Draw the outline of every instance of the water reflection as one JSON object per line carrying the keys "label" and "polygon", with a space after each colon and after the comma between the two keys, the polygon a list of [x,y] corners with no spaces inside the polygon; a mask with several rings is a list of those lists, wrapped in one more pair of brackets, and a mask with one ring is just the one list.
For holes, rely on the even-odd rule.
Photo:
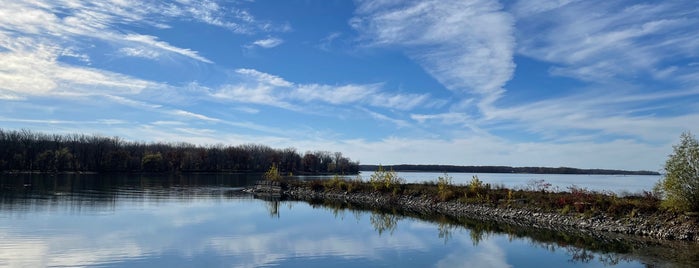
{"label": "water reflection", "polygon": [[0,266],[17,267],[67,266],[146,267],[232,267],[282,266],[287,267],[365,267],[388,266],[413,267],[539,267],[575,266],[598,267],[609,265],[640,267],[643,263],[665,265],[671,262],[697,264],[672,260],[670,253],[698,256],[696,247],[659,247],[666,252],[656,253],[651,246],[548,231],[533,230],[487,222],[412,214],[400,211],[373,211],[345,204],[304,203],[283,201],[276,198],[255,199],[235,189],[255,182],[243,179],[208,177],[193,178],[138,176],[134,178],[87,178],[78,176],[66,178],[1,179],[0,188]]}
{"label": "water reflection", "polygon": [[66,209],[76,213],[95,211],[113,211],[118,203],[126,201],[131,203],[146,202],[160,202],[168,200],[189,201],[198,199],[219,198],[229,199],[234,198],[250,198],[242,193],[238,190],[259,180],[259,174],[198,174],[176,175],[128,175],[66,174],[51,176],[43,174],[17,174],[15,175],[2,175],[0,182],[0,211],[16,211]]}
{"label": "water reflection", "polygon": [[[438,238],[443,241],[443,245],[449,245],[455,234],[459,235],[466,231],[468,235],[466,241],[470,242],[474,248],[483,247],[482,243],[486,243],[485,247],[491,247],[490,242],[495,238],[506,237],[509,244],[518,244],[525,240],[529,248],[540,248],[552,253],[562,253],[566,256],[569,264],[578,264],[582,265],[599,264],[603,266],[616,266],[622,264],[631,264],[641,262],[651,266],[663,265],[670,261],[678,265],[695,267],[699,262],[699,246],[690,242],[682,242],[658,241],[637,237],[614,234],[595,234],[582,231],[577,232],[573,230],[559,231],[531,228],[494,222],[476,220],[467,218],[455,218],[442,215],[428,215],[403,211],[384,211],[341,203],[340,204],[326,202],[319,206],[331,209],[337,216],[338,210],[360,211],[370,214],[370,223],[375,231],[380,236],[386,233],[392,235],[404,219],[421,220],[432,224],[436,229]],[[677,251],[673,254],[666,254],[672,248]],[[494,251],[492,256],[499,255],[498,251]],[[450,265],[454,264],[449,260]]]}
{"label": "water reflection", "polygon": [[370,221],[376,232],[381,236],[384,232],[388,231],[392,236],[397,226],[398,219],[399,219],[397,215],[383,212],[377,212],[375,213],[371,213],[370,217]]}

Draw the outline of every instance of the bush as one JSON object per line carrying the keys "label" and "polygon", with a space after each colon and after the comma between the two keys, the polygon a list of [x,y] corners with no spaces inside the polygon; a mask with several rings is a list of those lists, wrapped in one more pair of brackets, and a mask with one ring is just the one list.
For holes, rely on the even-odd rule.
{"label": "bush", "polygon": [[661,204],[664,208],[681,212],[699,212],[699,141],[687,131],[680,136],[680,144],[673,146],[674,151],[669,157],[665,164],[665,177],[660,180],[655,186],[655,190],[663,199]]}
{"label": "bush", "polygon": [[442,176],[438,177],[437,183],[438,191],[438,197],[440,201],[447,201],[455,197],[455,193],[452,189],[453,183],[453,178],[446,173]]}
{"label": "bush", "polygon": [[387,191],[392,191],[395,193],[398,188],[400,184],[405,182],[404,179],[397,176],[396,172],[391,169],[390,171],[385,170],[380,164],[378,168],[370,177],[369,183],[373,186],[374,190],[386,192]]}
{"label": "bush", "polygon": [[269,170],[264,173],[263,178],[264,179],[270,181],[281,181],[282,177],[281,173],[280,173],[278,168],[276,164],[272,164],[269,169]]}
{"label": "bush", "polygon": [[467,186],[467,192],[465,193],[465,197],[468,198],[472,198],[474,197],[479,200],[484,198],[483,194],[487,193],[490,189],[489,184],[484,184],[478,177],[474,175],[471,180]]}

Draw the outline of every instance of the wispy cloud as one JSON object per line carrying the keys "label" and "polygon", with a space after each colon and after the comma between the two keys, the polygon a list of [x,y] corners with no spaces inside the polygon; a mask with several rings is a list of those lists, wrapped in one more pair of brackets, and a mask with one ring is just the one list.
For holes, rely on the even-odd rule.
{"label": "wispy cloud", "polygon": [[[154,36],[125,32],[118,27],[126,24],[168,28],[167,23],[172,20],[194,20],[212,25],[229,29],[237,33],[245,33],[266,32],[286,29],[288,26],[274,26],[270,22],[258,21],[249,12],[234,5],[221,6],[215,1],[183,1],[171,2],[149,1],[125,1],[91,2],[64,0],[51,1],[12,2],[4,3],[0,8],[0,46],[8,47],[7,43],[27,43],[34,46],[42,44],[57,47],[67,47],[80,42],[84,39],[96,39],[101,40],[116,48],[123,55],[153,59],[157,59],[169,54],[181,55],[201,62],[212,63],[211,60],[190,49],[175,46]],[[69,51],[71,56],[83,57],[85,54],[78,51]],[[259,45],[278,45],[274,38]]]}
{"label": "wispy cloud", "polygon": [[690,90],[680,90],[671,92],[642,94],[609,93],[603,88],[586,93],[582,93],[560,98],[555,98],[507,107],[503,107],[489,112],[488,124],[512,130],[524,131],[537,134],[545,139],[562,140],[577,136],[584,136],[589,141],[597,141],[623,138],[637,140],[651,144],[662,144],[672,142],[678,134],[686,130],[699,131],[699,127],[686,123],[699,120],[699,110],[690,110],[682,113],[670,114],[656,114],[670,107],[652,107],[654,101],[675,102],[685,97],[694,97],[699,96],[699,92]]}
{"label": "wispy cloud", "polygon": [[398,3],[394,1],[377,2],[373,1],[358,1],[357,15],[351,22],[352,26],[359,31],[370,46],[396,46],[405,50],[408,55],[419,62],[425,70],[448,88],[456,92],[475,94],[481,98],[480,105],[489,106],[503,94],[503,87],[512,76],[515,66],[513,62],[514,40],[513,31],[514,21],[510,15],[502,10],[502,6],[496,1],[487,0],[471,1],[435,1],[410,1]]}
{"label": "wispy cloud", "polygon": [[334,45],[338,39],[342,37],[344,35],[340,32],[332,32],[325,37],[320,40],[318,46],[321,50],[329,51]]}
{"label": "wispy cloud", "polygon": [[552,74],[572,77],[593,82],[603,82],[616,79],[631,78],[642,75],[663,79],[671,73],[688,72],[696,73],[699,68],[690,68],[682,59],[688,57],[696,57],[696,52],[699,48],[699,32],[692,30],[699,25],[699,11],[693,3],[685,1],[667,1],[655,3],[642,3],[634,1],[560,1],[554,4],[546,1],[520,1],[511,8],[519,21],[517,34],[518,40],[518,53],[559,65],[551,70]]}
{"label": "wispy cloud", "polygon": [[218,1],[210,0],[205,0],[201,1],[178,1],[175,3],[167,3],[157,6],[163,10],[163,14],[169,17],[174,17],[184,19],[191,19],[215,26],[225,28],[239,34],[252,34],[258,32],[287,32],[291,30],[291,26],[286,23],[278,24],[264,20],[259,20],[247,10],[238,6],[235,2],[230,5],[219,5]]}
{"label": "wispy cloud", "polygon": [[280,45],[284,42],[282,39],[270,37],[271,38],[257,40],[252,43],[252,45],[264,48],[272,48]]}
{"label": "wispy cloud", "polygon": [[307,84],[305,85],[299,85],[293,92],[292,98],[305,102],[316,101],[320,101],[332,104],[338,104],[355,103],[365,99],[376,93],[379,89],[380,85],[375,84],[369,85],[346,85],[336,86],[312,84]]}
{"label": "wispy cloud", "polygon": [[392,118],[384,114],[383,114],[366,109],[363,110],[373,118],[379,121],[384,121],[393,124],[399,128],[403,128],[412,126],[410,123],[404,120]]}
{"label": "wispy cloud", "polygon": [[[123,36],[123,40],[132,41],[138,44],[142,44],[147,46],[153,48],[170,52],[182,55],[202,62],[209,63],[213,63],[212,61],[206,58],[201,56],[196,52],[189,49],[181,48],[173,46],[165,42],[157,40],[157,37],[147,35],[133,34],[130,34]],[[160,55],[156,52],[145,52],[146,49],[141,48],[141,52],[142,51],[149,55]]]}
{"label": "wispy cloud", "polygon": [[163,16],[158,12],[160,3],[156,2],[114,2],[46,1],[23,2],[11,1],[0,6],[0,54],[4,60],[0,69],[0,89],[16,92],[12,94],[3,94],[5,99],[18,98],[24,95],[48,95],[77,96],[96,93],[95,90],[103,92],[119,92],[119,94],[130,94],[137,93],[148,87],[155,87],[155,83],[108,71],[63,62],[60,57],[73,57],[87,64],[91,63],[87,54],[79,51],[90,47],[84,45],[84,39],[99,40],[117,48],[122,55],[153,59],[172,54],[180,55],[201,62],[212,63],[210,60],[189,49],[176,47],[153,36],[131,33],[124,34],[117,26],[126,23],[151,24]]}
{"label": "wispy cloud", "polygon": [[161,53],[155,50],[143,47],[125,47],[118,50],[120,51],[124,56],[144,58],[153,60],[157,59],[161,57]]}
{"label": "wispy cloud", "polygon": [[182,110],[177,110],[177,109],[172,111],[172,114],[179,116],[190,118],[198,119],[200,120],[216,122],[221,121],[220,119],[214,118],[200,114]]}
{"label": "wispy cloud", "polygon": [[400,110],[409,110],[422,105],[433,106],[438,102],[433,101],[429,94],[410,94],[390,93],[383,90],[383,84],[351,84],[337,85],[315,84],[296,84],[278,76],[251,69],[239,69],[235,72],[240,75],[236,83],[227,84],[222,86],[211,95],[215,98],[246,103],[263,104],[297,111],[301,110],[302,104],[316,102],[333,105],[361,104],[376,107],[388,108]]}
{"label": "wispy cloud", "polygon": [[237,69],[236,73],[249,77],[263,84],[279,87],[292,87],[294,84],[280,77],[253,69]]}

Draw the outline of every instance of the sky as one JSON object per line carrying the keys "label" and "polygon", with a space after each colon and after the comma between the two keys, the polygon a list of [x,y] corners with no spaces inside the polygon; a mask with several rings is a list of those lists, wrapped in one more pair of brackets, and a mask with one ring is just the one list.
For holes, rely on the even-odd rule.
{"label": "sky", "polygon": [[624,169],[660,171],[682,132],[699,133],[699,6],[695,1],[493,0],[452,1],[448,0],[397,1],[303,0],[268,1],[236,0],[116,0],[94,1],[68,0],[0,0],[0,128],[7,130],[28,130],[62,134],[77,133],[115,136],[138,142],[187,142],[199,145],[263,144],[276,148],[295,148],[301,153],[310,150],[338,151],[363,164],[431,164],[533,166]]}

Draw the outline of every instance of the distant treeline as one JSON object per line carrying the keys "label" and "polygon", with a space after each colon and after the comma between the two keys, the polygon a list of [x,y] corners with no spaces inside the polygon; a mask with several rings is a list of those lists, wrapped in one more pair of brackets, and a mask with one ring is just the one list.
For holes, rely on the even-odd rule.
{"label": "distant treeline", "polygon": [[[521,167],[499,166],[465,166],[443,165],[388,165],[383,167],[397,171],[415,171],[426,172],[479,173],[519,173],[542,174],[576,174],[605,175],[661,175],[657,172],[649,171],[630,171],[620,170],[598,169],[581,169],[566,167]],[[365,171],[376,171],[379,165],[360,165],[360,170]]]}
{"label": "distant treeline", "polygon": [[252,144],[233,146],[216,145],[212,146],[198,146],[186,143],[146,143],[125,141],[118,137],[107,137],[92,135],[75,134],[65,135],[36,133],[28,130],[12,131],[0,129],[0,172],[30,171],[51,172],[265,172],[274,164],[284,174],[355,174],[359,172],[359,162],[353,162],[339,152],[332,153],[325,151],[307,152],[301,156],[294,148],[275,149],[262,145]]}

